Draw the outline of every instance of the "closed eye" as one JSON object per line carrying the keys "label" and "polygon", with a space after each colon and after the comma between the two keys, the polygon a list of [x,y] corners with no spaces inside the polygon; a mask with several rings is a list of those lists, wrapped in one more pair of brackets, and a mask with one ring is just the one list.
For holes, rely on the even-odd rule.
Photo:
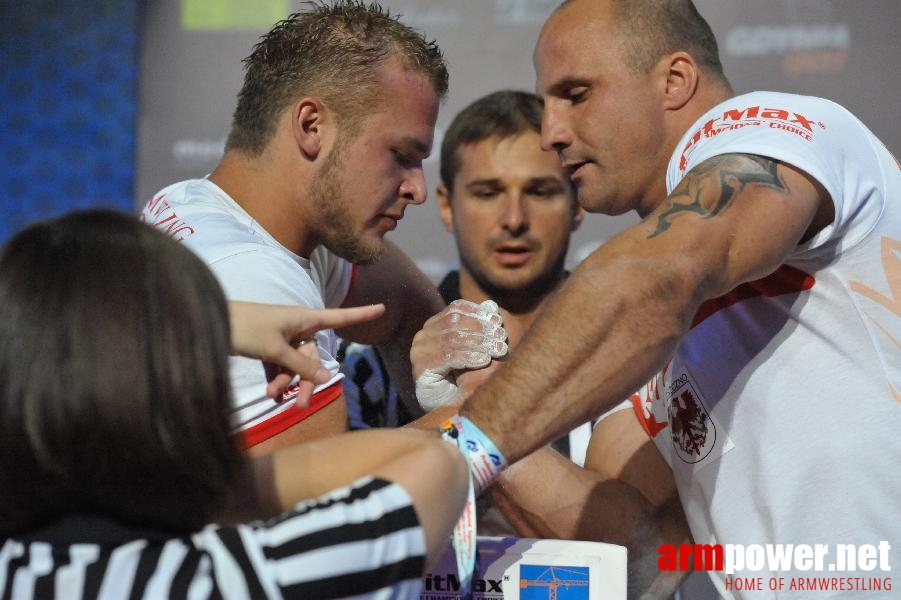
{"label": "closed eye", "polygon": [[546,178],[538,178],[531,180],[529,184],[523,189],[526,194],[540,198],[550,198],[562,193],[565,190],[563,185],[558,179],[548,177]]}
{"label": "closed eye", "polygon": [[583,102],[587,97],[589,89],[588,86],[576,86],[567,90],[566,98],[572,103],[577,104]]}
{"label": "closed eye", "polygon": [[416,169],[421,168],[424,160],[429,156],[430,150],[429,146],[416,140],[408,140],[404,139],[397,143],[389,145],[389,147],[396,163],[404,169]]}
{"label": "closed eye", "polygon": [[392,150],[395,160],[398,164],[405,167],[407,166],[411,166],[418,162],[416,158],[404,152],[397,150]]}
{"label": "closed eye", "polygon": [[500,194],[500,190],[493,188],[480,188],[471,191],[472,195],[477,198],[486,200],[494,198]]}
{"label": "closed eye", "polygon": [[529,195],[545,198],[555,195],[558,191],[550,188],[544,187],[539,187],[526,190]]}

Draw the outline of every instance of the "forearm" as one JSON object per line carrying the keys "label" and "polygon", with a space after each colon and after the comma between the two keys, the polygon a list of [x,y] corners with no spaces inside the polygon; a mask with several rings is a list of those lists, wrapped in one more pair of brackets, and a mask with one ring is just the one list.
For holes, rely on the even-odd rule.
{"label": "forearm", "polygon": [[690,573],[690,570],[681,570],[666,571],[659,568],[659,550],[662,544],[670,544],[678,547],[683,544],[692,544],[693,542],[678,495],[674,493],[665,503],[655,508],[635,531],[633,539],[627,544],[628,552],[628,595],[631,600],[637,599],[646,600],[667,599],[671,597]]}
{"label": "forearm", "polygon": [[274,455],[272,474],[280,510],[286,510],[303,500],[317,497],[330,490],[349,483],[364,475],[385,476],[385,466],[406,455],[414,455],[426,445],[438,439],[437,434],[402,430],[382,430],[374,429],[349,433],[296,446],[278,452]]}
{"label": "forearm", "polygon": [[293,446],[253,461],[241,488],[232,501],[229,520],[247,520],[270,517],[290,509],[303,500],[317,498],[330,491],[367,475],[391,481],[403,487],[410,496],[426,538],[427,564],[432,565],[443,550],[465,500],[468,468],[459,451],[439,438],[437,432],[399,429],[359,431]]}
{"label": "forearm", "polygon": [[334,488],[366,475],[371,475],[400,485],[410,496],[424,533],[426,544],[426,569],[431,568],[443,552],[465,501],[469,474],[468,466],[457,449],[440,439],[436,432],[399,429],[385,429],[354,432],[322,441],[305,453],[275,457],[275,477],[279,498],[284,507],[310,497],[317,497]]}
{"label": "forearm", "polygon": [[663,262],[608,257],[602,253],[579,266],[551,301],[506,363],[464,403],[461,412],[477,424],[494,442],[511,462],[550,442],[579,424],[597,417],[628,396],[660,369],[687,328],[701,299],[684,290],[693,286],[676,285]]}
{"label": "forearm", "polygon": [[366,430],[290,446],[262,456],[251,457],[230,501],[226,521],[244,521],[271,517],[291,508],[300,501],[317,497],[330,490],[349,483],[364,475],[369,474],[404,453],[414,452],[422,442],[422,438],[402,434],[388,438],[389,430]]}
{"label": "forearm", "polygon": [[489,490],[490,496],[521,536],[530,537],[591,540],[626,545],[632,540],[634,533],[653,511],[653,506],[633,487],[614,479],[601,477],[596,473],[583,469],[551,448],[543,448],[514,464],[502,474],[498,483]]}
{"label": "forearm", "polygon": [[666,199],[640,223],[625,230],[587,257],[550,301],[506,366],[464,404],[462,412],[479,425],[512,462],[590,417],[596,417],[646,382],[673,352],[703,300],[726,293],[739,284],[765,276],[777,269],[806,233],[813,235],[830,217],[814,220],[824,205],[823,194],[804,173],[757,156],[725,155],[706,160],[689,172]]}
{"label": "forearm", "polygon": [[408,337],[407,332],[403,332],[397,339],[385,344],[379,344],[377,347],[380,354],[384,359],[385,370],[397,393],[399,402],[402,402],[408,413],[415,418],[421,416],[424,412],[417,401],[415,393],[415,385],[409,356],[412,336]]}
{"label": "forearm", "polygon": [[387,341],[378,344],[379,350],[385,359],[386,368],[400,399],[412,415],[422,415],[423,411],[416,399],[415,382],[410,356],[413,339],[429,317],[441,310],[443,303],[427,292],[418,297],[409,297],[405,299],[405,307],[398,326]]}

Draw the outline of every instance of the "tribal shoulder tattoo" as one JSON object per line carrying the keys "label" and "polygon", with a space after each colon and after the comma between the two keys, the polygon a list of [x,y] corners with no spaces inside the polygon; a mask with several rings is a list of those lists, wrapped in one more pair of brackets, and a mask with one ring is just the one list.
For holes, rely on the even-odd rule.
{"label": "tribal shoulder tattoo", "polygon": [[[705,219],[715,217],[727,208],[741,191],[749,185],[760,185],[785,192],[789,191],[786,183],[777,171],[778,161],[756,155],[742,154],[730,154],[711,158],[703,162],[689,172],[672,192],[666,202],[668,206],[658,217],[656,228],[649,238],[656,237],[670,228],[673,219],[683,213],[693,213]],[[705,191],[715,186],[719,191],[718,198],[708,207],[702,200]]]}

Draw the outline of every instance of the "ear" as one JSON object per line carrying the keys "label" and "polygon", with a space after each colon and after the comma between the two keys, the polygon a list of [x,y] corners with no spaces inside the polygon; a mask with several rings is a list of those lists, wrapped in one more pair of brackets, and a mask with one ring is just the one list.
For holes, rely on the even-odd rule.
{"label": "ear", "polygon": [[581,205],[577,204],[579,203],[575,201],[573,202],[574,208],[573,218],[570,230],[572,232],[576,231],[582,223],[585,215],[585,212]]}
{"label": "ear", "polygon": [[680,51],[663,57],[659,65],[664,76],[664,108],[668,110],[679,110],[693,98],[697,91],[700,75],[698,66],[690,54]]}
{"label": "ear", "polygon": [[306,97],[296,102],[292,109],[292,132],[295,142],[302,153],[311,160],[315,160],[324,146],[324,126],[326,119],[327,111],[322,102],[315,98]]}
{"label": "ear", "polygon": [[443,184],[439,184],[436,189],[437,203],[440,217],[445,226],[445,228],[449,233],[454,234],[453,217],[451,201],[447,187]]}

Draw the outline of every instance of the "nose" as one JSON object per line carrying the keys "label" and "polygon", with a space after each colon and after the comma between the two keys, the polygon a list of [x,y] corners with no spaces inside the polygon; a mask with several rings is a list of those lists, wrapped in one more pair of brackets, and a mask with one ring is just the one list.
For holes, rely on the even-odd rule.
{"label": "nose", "polygon": [[529,223],[524,197],[519,191],[508,195],[508,199],[504,207],[504,211],[502,215],[502,227],[515,235],[521,234],[528,230]]}
{"label": "nose", "polygon": [[421,166],[409,169],[400,185],[398,192],[401,197],[411,204],[422,204],[427,199],[427,190],[424,172]]}
{"label": "nose", "polygon": [[546,151],[553,150],[559,152],[568,147],[572,144],[572,133],[555,101],[548,99],[545,103],[542,115],[541,130],[541,148]]}

